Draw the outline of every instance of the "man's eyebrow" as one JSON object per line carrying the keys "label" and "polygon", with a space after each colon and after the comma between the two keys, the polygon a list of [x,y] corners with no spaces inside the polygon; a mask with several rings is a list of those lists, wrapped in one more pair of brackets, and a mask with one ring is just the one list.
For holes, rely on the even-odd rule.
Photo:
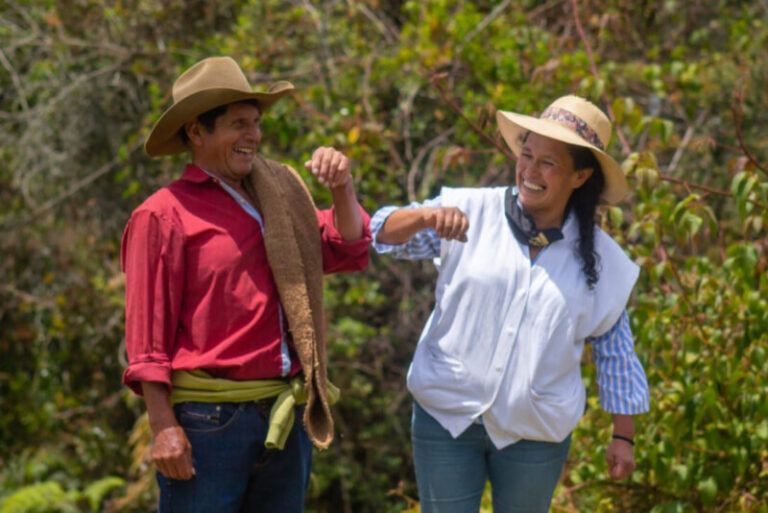
{"label": "man's eyebrow", "polygon": [[[231,120],[231,124],[247,122],[250,120],[247,116],[241,116]],[[252,118],[253,122],[260,122],[262,119],[260,115]]]}

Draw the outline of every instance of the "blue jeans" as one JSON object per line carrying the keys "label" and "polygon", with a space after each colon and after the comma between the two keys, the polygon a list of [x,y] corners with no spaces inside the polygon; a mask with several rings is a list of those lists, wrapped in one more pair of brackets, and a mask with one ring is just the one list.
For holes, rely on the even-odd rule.
{"label": "blue jeans", "polygon": [[186,402],[174,406],[177,418],[192,445],[192,456],[196,475],[188,481],[169,479],[157,473],[160,490],[160,502],[159,513],[302,513],[310,472],[312,447],[301,421],[304,406],[295,408],[296,420],[283,450],[267,450],[264,445],[268,426],[270,404],[263,402],[231,403],[214,403]]}
{"label": "blue jeans", "polygon": [[570,436],[562,443],[553,443],[523,440],[501,449],[495,448],[482,424],[473,424],[456,439],[419,405],[414,401],[412,424],[412,438],[416,476],[422,513],[478,513],[486,481],[490,479],[494,513],[545,513],[549,511],[551,499],[566,460],[570,445]]}

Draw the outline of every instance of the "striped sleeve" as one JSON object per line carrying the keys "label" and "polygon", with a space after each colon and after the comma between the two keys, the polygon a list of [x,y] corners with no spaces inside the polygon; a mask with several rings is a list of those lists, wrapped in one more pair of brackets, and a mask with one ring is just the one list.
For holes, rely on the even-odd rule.
{"label": "striped sleeve", "polygon": [[605,411],[614,414],[631,415],[649,412],[649,394],[646,376],[643,368],[634,350],[634,343],[627,312],[625,310],[620,318],[610,330],[604,334],[591,340],[593,360],[596,364],[600,404]]}
{"label": "striped sleeve", "polygon": [[419,231],[404,244],[392,245],[377,242],[378,233],[390,215],[401,208],[441,207],[441,196],[432,199],[426,200],[422,203],[414,202],[405,207],[385,206],[376,211],[371,219],[370,226],[373,240],[372,245],[376,252],[380,254],[390,254],[398,259],[415,260],[435,258],[440,257],[440,239],[434,229],[427,229]]}

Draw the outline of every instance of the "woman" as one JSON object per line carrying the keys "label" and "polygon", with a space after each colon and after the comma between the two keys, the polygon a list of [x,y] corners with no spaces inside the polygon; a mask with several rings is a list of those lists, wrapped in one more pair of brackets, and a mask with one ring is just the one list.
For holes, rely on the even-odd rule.
{"label": "woman", "polygon": [[638,268],[612,239],[594,224],[598,201],[619,202],[629,191],[619,164],[605,152],[612,126],[601,110],[584,99],[569,95],[553,102],[539,118],[499,111],[496,118],[502,135],[517,157],[516,188],[443,188],[438,198],[404,208],[384,207],[375,214],[371,224],[376,251],[402,258],[435,258],[439,268],[435,306],[418,343],[408,374],[408,386],[415,400],[412,433],[416,474],[422,512],[477,512],[486,481],[491,480],[494,512],[546,512],[566,459],[572,432],[585,408],[585,393],[579,365],[585,340],[592,340],[602,407],[614,415],[613,437],[607,451],[610,476],[618,480],[630,475],[634,467],[633,415],[649,410],[646,376],[635,354],[625,306],[638,275]]}

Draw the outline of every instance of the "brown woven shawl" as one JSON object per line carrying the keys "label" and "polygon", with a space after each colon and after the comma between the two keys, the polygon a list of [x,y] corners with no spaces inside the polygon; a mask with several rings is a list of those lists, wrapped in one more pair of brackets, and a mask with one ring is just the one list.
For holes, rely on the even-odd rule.
{"label": "brown woven shawl", "polygon": [[267,257],[276,282],[278,291],[296,350],[303,370],[308,398],[303,419],[304,425],[309,437],[318,448],[327,448],[333,440],[334,427],[327,396],[326,344],[324,326],[321,240],[313,201],[306,186],[296,171],[286,165],[257,156],[252,174],[243,183],[264,219],[264,235]]}

